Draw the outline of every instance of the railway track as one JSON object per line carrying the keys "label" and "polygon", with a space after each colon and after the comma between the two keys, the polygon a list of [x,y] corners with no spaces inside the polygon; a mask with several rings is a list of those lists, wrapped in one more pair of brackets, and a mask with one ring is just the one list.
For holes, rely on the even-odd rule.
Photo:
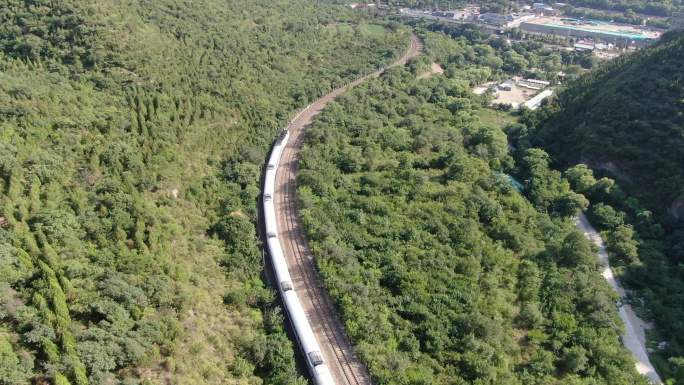
{"label": "railway track", "polygon": [[[282,154],[276,177],[275,190],[275,208],[281,243],[295,289],[298,293],[305,312],[320,346],[325,360],[337,385],[371,385],[371,378],[369,372],[356,355],[335,308],[332,300],[323,286],[317,272],[301,223],[298,213],[297,186],[296,182],[299,169],[299,152],[303,144],[305,129],[327,104],[348,89],[365,81],[371,77],[380,75],[384,68],[354,81],[346,86],[338,88],[318,99],[293,119],[288,126],[290,139]],[[422,51],[422,42],[413,34],[410,47],[404,55],[390,66],[403,65]]]}

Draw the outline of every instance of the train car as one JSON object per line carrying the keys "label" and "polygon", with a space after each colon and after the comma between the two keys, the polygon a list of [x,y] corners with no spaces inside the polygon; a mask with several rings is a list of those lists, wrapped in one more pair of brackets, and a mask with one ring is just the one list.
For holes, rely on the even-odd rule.
{"label": "train car", "polygon": [[264,203],[274,199],[275,195],[275,189],[276,175],[282,153],[289,137],[289,134],[286,129],[279,137],[273,147],[266,167],[266,171],[264,176],[263,199]]}
{"label": "train car", "polygon": [[264,179],[264,185],[262,193],[263,193],[263,201],[265,202],[274,198],[276,173],[276,168],[268,164]]}
{"label": "train car", "polygon": [[276,141],[276,145],[277,144],[283,145],[283,147],[286,145],[289,139],[289,130],[287,129],[283,129],[285,130],[282,130],[278,137]]}
{"label": "train car", "polygon": [[289,139],[289,132],[285,129],[278,137],[273,147],[267,164],[264,178],[263,197],[262,201],[264,214],[268,248],[278,285],[286,311],[289,315],[297,342],[303,354],[315,385],[335,385],[333,378],[324,360],[312,329],[294,289],[278,234],[277,220],[274,203],[275,197],[275,186],[276,174],[283,151]]}
{"label": "train car", "polygon": [[264,205],[264,214],[266,233],[267,239],[276,238],[278,234],[277,219],[275,214],[274,203],[272,199],[270,200],[264,200],[263,207]]}
{"label": "train car", "polygon": [[299,343],[300,348],[303,353],[309,370],[313,377],[315,385],[334,385],[334,381],[324,360],[322,354],[301,304],[294,290],[290,290],[283,293],[283,300],[287,309],[297,339]]}
{"label": "train car", "polygon": [[269,248],[269,252],[274,270],[277,283],[280,293],[293,289],[292,281],[284,255],[278,238],[274,237],[275,238],[269,238],[267,242]]}
{"label": "train car", "polygon": [[313,379],[315,384],[320,385],[334,385],[335,383],[328,367],[326,364],[318,365],[318,366],[314,367]]}
{"label": "train car", "polygon": [[287,130],[283,130],[279,135],[272,149],[271,154],[268,161],[268,167],[273,166],[274,169],[277,169],[283,152],[289,138],[289,133]]}
{"label": "train car", "polygon": [[283,145],[274,145],[271,152],[271,156],[269,158],[267,167],[277,169],[277,168],[279,164],[281,155],[282,155]]}

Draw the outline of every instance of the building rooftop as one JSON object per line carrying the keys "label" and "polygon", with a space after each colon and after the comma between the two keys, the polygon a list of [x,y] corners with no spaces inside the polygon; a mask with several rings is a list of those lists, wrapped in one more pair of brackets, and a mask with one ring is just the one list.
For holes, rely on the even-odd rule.
{"label": "building rooftop", "polygon": [[643,40],[656,39],[660,36],[660,32],[639,28],[634,26],[622,25],[607,22],[554,17],[542,17],[529,21],[527,23],[550,26],[555,28],[604,34],[604,35],[611,36],[633,40]]}

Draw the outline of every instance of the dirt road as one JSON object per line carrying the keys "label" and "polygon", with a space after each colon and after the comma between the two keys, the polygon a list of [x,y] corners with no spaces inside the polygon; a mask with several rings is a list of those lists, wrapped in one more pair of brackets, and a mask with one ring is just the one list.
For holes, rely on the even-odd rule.
{"label": "dirt road", "polygon": [[[647,354],[645,332],[646,325],[634,312],[630,305],[626,304],[619,307],[619,314],[625,326],[625,332],[622,336],[623,343],[635,358],[637,371],[648,378],[654,384],[662,384],[662,381],[651,363]],[[577,221],[577,227],[584,232],[585,236],[599,247],[599,260],[602,266],[602,275],[619,295],[622,299],[627,295],[614,275],[611,269],[603,241],[599,234],[588,221],[585,215],[581,214]]]}
{"label": "dirt road", "polygon": [[[335,309],[332,301],[319,278],[298,216],[296,179],[298,172],[298,157],[304,138],[304,130],[328,103],[348,89],[365,81],[371,77],[380,75],[384,70],[380,70],[356,80],[344,87],[338,88],[317,100],[304,110],[289,124],[290,138],[283,152],[276,177],[275,194],[275,208],[280,239],[294,285],[323,353],[325,361],[338,385],[371,385],[371,380],[367,369],[357,358]],[[411,46],[404,55],[390,66],[404,65],[409,59],[418,55],[422,49],[421,41],[414,35],[411,40]]]}

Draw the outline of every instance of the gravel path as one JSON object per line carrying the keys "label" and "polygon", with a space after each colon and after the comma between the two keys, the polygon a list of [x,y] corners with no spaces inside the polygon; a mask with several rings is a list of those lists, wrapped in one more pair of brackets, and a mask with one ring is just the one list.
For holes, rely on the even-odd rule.
{"label": "gravel path", "polygon": [[[635,313],[630,305],[625,304],[619,307],[619,315],[625,326],[625,331],[622,336],[622,340],[625,347],[630,350],[636,361],[635,365],[638,372],[646,376],[654,384],[661,384],[663,383],[650,361],[647,353],[645,333],[647,326]],[[578,228],[583,231],[587,238],[599,247],[599,260],[603,268],[602,275],[619,295],[623,300],[626,296],[626,293],[614,275],[611,269],[604,243],[599,234],[588,221],[585,215],[581,213],[576,223]]]}

